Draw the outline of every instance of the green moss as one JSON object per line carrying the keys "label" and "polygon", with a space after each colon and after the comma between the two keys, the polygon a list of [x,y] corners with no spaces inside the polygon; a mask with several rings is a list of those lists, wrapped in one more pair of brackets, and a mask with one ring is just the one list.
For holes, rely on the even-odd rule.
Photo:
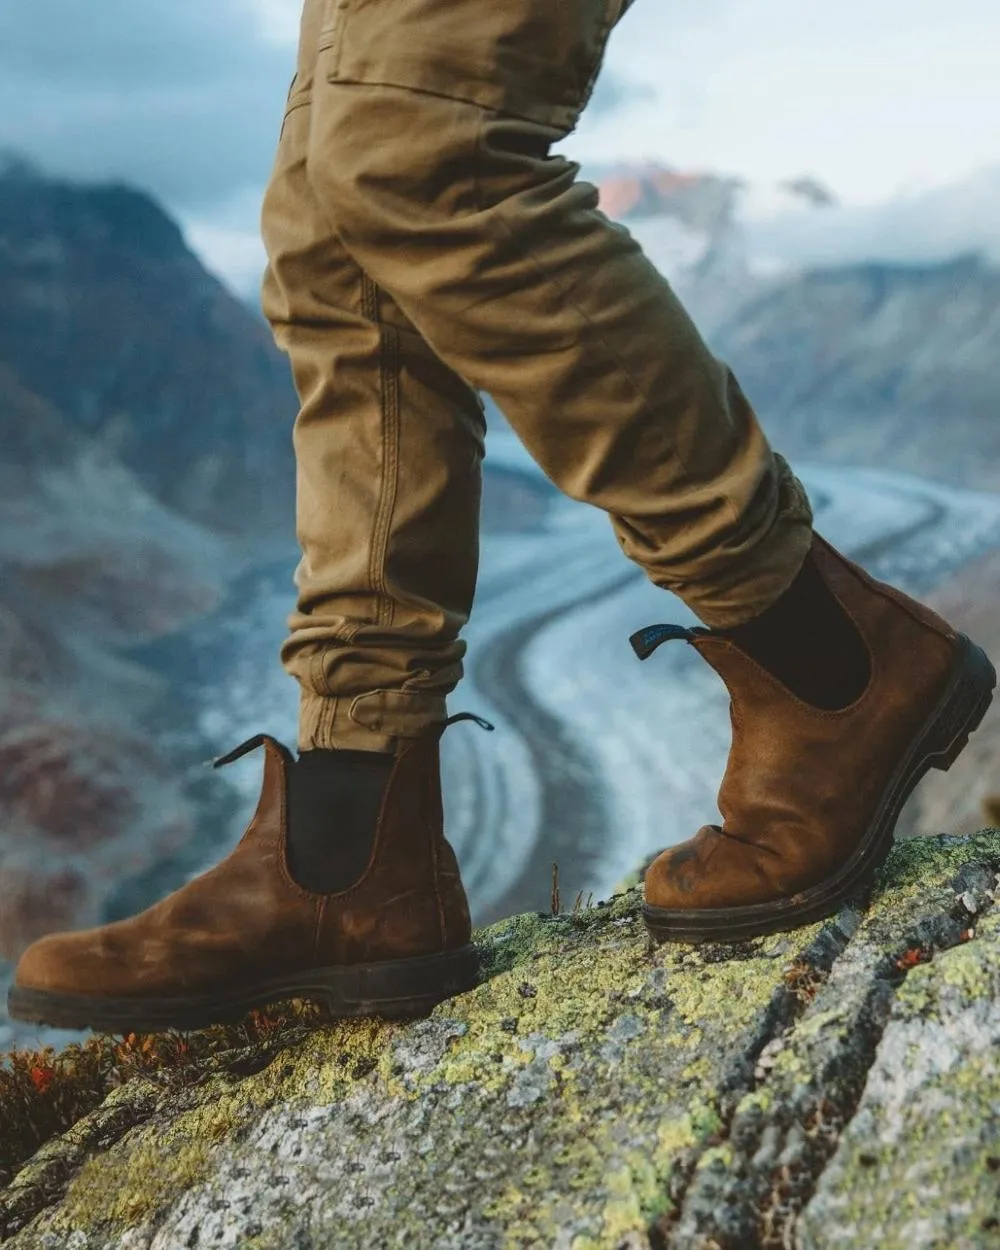
{"label": "green moss", "polygon": [[817,1246],[829,1244],[820,1231],[825,1223],[878,1231],[879,1250],[909,1250],[914,1245],[985,1247],[995,1244],[996,1221],[1000,1219],[1000,1197],[996,1185],[998,1121],[996,1107],[1000,1091],[1000,1076],[995,1059],[988,1053],[966,1056],[961,1064],[935,1075],[925,1087],[915,1080],[902,1105],[893,1110],[891,1134],[873,1104],[863,1131],[847,1130],[835,1167],[825,1179],[827,1191],[807,1220],[808,1231],[815,1232]]}
{"label": "green moss", "polygon": [[[774,991],[782,961],[771,956],[778,938],[762,943],[758,955],[733,965],[684,946],[650,947],[640,922],[636,891],[573,918],[516,917],[477,934],[494,976],[468,994],[440,1006],[418,1026],[367,1021],[343,1021],[316,1029],[287,1060],[240,1082],[205,1087],[198,1107],[135,1133],[78,1174],[52,1228],[129,1227],[171,1204],[183,1191],[207,1178],[217,1165],[216,1146],[273,1104],[337,1104],[356,1084],[358,1072],[371,1075],[386,1099],[432,1103],[450,1087],[467,1089],[480,1105],[504,1105],[521,1073],[542,1069],[554,1078],[539,1106],[539,1133],[552,1145],[488,1203],[510,1246],[552,1237],[563,1195],[575,1194],[594,1209],[594,1234],[602,1243],[645,1225],[666,1207],[665,1187],[678,1155],[717,1133],[722,1126],[713,1092],[742,1031],[754,1022]],[[398,1061],[423,1028],[439,1047],[433,1062],[412,1066]],[[694,1087],[702,1092],[688,1105],[673,1105],[670,1091]],[[709,1037],[715,1049],[703,1054]],[[453,1144],[441,1139],[445,1155]]]}
{"label": "green moss", "polygon": [[[995,1142],[1000,1134],[1000,1068],[995,1057],[996,1021],[989,1014],[1000,994],[1000,912],[995,908],[974,922],[970,937],[910,969],[899,988],[859,1105],[802,1223],[801,1236],[818,1247],[860,1244],[839,1237],[835,1230],[854,1227],[885,1250],[907,1250],[914,1245],[985,1247],[994,1243],[1000,1215]],[[975,859],[997,866],[1000,840],[994,833],[958,841],[943,837],[903,843],[886,867],[894,888],[880,896],[862,932],[876,929],[887,913],[901,917],[895,933],[906,934],[915,916],[930,915],[927,899],[937,898],[938,915],[949,916],[953,905],[951,881],[963,864]],[[901,900],[909,897],[913,911],[904,911]]]}
{"label": "green moss", "polygon": [[812,1012],[806,1018],[796,1025],[795,1034],[796,1039],[802,1041],[807,1040],[838,1025],[850,1027],[852,1020],[852,1014],[849,1009],[843,1006]]}
{"label": "green moss", "polygon": [[981,831],[976,834],[959,837],[943,834],[929,837],[907,838],[898,842],[877,876],[873,900],[898,911],[914,892],[935,885],[945,885],[967,862],[983,858],[1000,862],[1000,835],[992,831]]}
{"label": "green moss", "polygon": [[710,1076],[712,1067],[710,1059],[705,1056],[699,1056],[686,1066],[681,1073],[681,1080],[686,1083],[700,1083]]}
{"label": "green moss", "polygon": [[797,1046],[789,1045],[776,1054],[769,1078],[774,1081],[780,1081],[786,1086],[805,1079],[809,1072],[809,1065],[805,1054]]}
{"label": "green moss", "polygon": [[733,1161],[733,1149],[729,1142],[703,1150],[697,1162],[696,1171],[704,1171],[710,1169],[726,1169],[730,1167]]}
{"label": "green moss", "polygon": [[740,1116],[755,1111],[767,1112],[774,1106],[774,1096],[771,1090],[765,1085],[750,1092],[741,1099],[736,1109],[736,1115]]}
{"label": "green moss", "polygon": [[[119,1230],[133,1226],[172,1202],[187,1189],[210,1176],[217,1164],[218,1147],[238,1130],[253,1123],[264,1110],[278,1103],[308,1102],[313,1105],[333,1102],[354,1086],[357,1072],[369,1069],[400,1025],[368,1019],[333,1023],[317,1028],[283,1063],[280,1058],[260,1072],[240,1079],[223,1072],[209,1079],[199,1090],[197,1106],[173,1116],[155,1116],[107,1151],[86,1161],[70,1182],[63,1199],[53,1214],[51,1227],[56,1231],[108,1225]],[[134,1082],[113,1092],[105,1101],[104,1109],[135,1097]],[[23,1181],[30,1182],[31,1174],[26,1168]]]}
{"label": "green moss", "polygon": [[181,1193],[210,1174],[215,1155],[234,1125],[234,1100],[221,1094],[218,1098],[170,1121],[158,1123],[155,1132],[137,1132],[105,1153],[86,1160],[70,1184],[49,1226],[54,1230],[70,1230],[108,1223],[124,1229],[142,1221]]}

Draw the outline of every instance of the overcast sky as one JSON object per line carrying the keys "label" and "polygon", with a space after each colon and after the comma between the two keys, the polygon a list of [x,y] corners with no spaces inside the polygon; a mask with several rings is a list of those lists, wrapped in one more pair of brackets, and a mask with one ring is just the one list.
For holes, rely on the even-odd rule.
{"label": "overcast sky", "polygon": [[[942,213],[951,221],[949,238],[996,239],[1000,182],[1000,2],[991,0],[781,0],[637,0],[613,35],[598,88],[578,131],[559,147],[589,169],[611,162],[644,160],[741,175],[758,184],[810,173],[831,187],[859,220],[883,224],[861,232],[870,248],[891,237],[895,209],[931,229]],[[262,261],[257,218],[294,62],[299,0],[88,0],[32,0],[0,6],[0,145],[22,150],[52,172],[83,178],[122,178],[153,192],[179,220],[208,264],[244,292],[253,290]],[[961,189],[944,199],[926,193],[955,184]]]}

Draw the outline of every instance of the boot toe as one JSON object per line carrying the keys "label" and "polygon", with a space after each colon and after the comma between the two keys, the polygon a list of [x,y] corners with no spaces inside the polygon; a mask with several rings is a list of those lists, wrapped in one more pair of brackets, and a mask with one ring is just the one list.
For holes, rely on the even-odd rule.
{"label": "boot toe", "polygon": [[78,995],[120,994],[128,991],[128,973],[129,961],[119,942],[105,930],[97,929],[52,933],[39,938],[24,951],[15,969],[13,985],[19,989],[55,994]]}
{"label": "boot toe", "polygon": [[719,839],[714,836],[714,826],[703,826],[695,836],[663,851],[646,870],[644,881],[644,901],[648,906],[672,910],[711,905],[702,901],[705,894],[712,892],[712,862],[719,852]]}
{"label": "boot toe", "polygon": [[647,907],[672,911],[686,911],[747,906],[775,896],[775,884],[761,861],[762,852],[756,847],[726,835],[718,825],[701,826],[694,837],[662,852],[647,870],[644,882],[644,897]]}
{"label": "boot toe", "polygon": [[73,993],[74,961],[68,941],[70,934],[52,933],[37,939],[22,954],[15,968],[13,983],[17,988],[36,991]]}

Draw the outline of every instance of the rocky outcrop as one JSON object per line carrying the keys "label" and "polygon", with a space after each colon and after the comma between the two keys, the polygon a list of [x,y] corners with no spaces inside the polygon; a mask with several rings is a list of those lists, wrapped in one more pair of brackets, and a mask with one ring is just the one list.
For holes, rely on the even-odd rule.
{"label": "rocky outcrop", "polygon": [[913,840],[896,847],[865,913],[848,907],[829,922],[735,946],[653,946],[645,936],[636,886],[573,916],[521,915],[478,932],[486,977],[476,990],[439,1006],[425,1021],[391,1024],[365,1020],[324,1024],[288,1049],[244,1055],[242,1064],[183,1088],[153,1079],[131,1081],[23,1168],[0,1200],[0,1228],[12,1250],[165,1250],[169,1247],[399,1246],[489,1250],[542,1246],[574,1250],[836,1248],[987,1247],[995,1244],[1000,1215],[997,1101],[1000,1030],[1000,831]]}

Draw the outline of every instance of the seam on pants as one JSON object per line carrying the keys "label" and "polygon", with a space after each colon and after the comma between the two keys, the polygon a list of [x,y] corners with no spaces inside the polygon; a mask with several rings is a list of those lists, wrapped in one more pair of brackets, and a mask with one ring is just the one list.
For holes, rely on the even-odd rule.
{"label": "seam on pants", "polygon": [[[335,647],[350,644],[361,627],[360,624],[348,630],[338,630],[330,641],[316,648],[309,661],[309,682],[314,692],[327,700],[336,700],[338,693],[330,687],[327,661],[331,651]],[[331,712],[331,726],[333,713]]]}
{"label": "seam on pants", "polygon": [[[326,663],[330,645],[316,648],[309,660],[309,684],[313,692],[322,700],[316,718],[316,736],[323,737],[328,732],[333,732],[341,699],[338,693],[331,689]],[[331,234],[336,234],[335,224],[314,188],[307,164],[306,179],[312,199],[312,205],[324,219]],[[377,320],[377,306],[374,285],[366,273],[361,269],[362,283],[362,303],[366,311],[369,306],[376,311],[371,320]],[[337,630],[334,645],[351,645],[365,622]],[[308,98],[301,101],[304,106],[312,103],[312,89]],[[296,105],[286,111],[285,120],[290,112],[300,106]]]}
{"label": "seam on pants", "polygon": [[377,325],[380,339],[379,386],[381,427],[380,434],[381,463],[379,492],[369,565],[369,579],[377,598],[377,620],[380,625],[392,625],[394,604],[386,589],[384,572],[393,512],[398,488],[400,418],[398,379],[400,351],[396,329],[378,322],[377,296],[374,280],[362,270],[362,300],[365,314]]}
{"label": "seam on pants", "polygon": [[324,651],[318,648],[309,656],[309,683],[315,693],[327,696],[331,693],[327,683],[325,670],[323,665]]}
{"label": "seam on pants", "polygon": [[[652,408],[651,401],[603,334],[596,333],[596,328],[569,291],[565,291],[542,263],[532,248],[524,248],[524,255],[528,257],[545,280],[553,285],[574,310],[595,332],[598,340],[644,402],[649,412]],[[502,201],[487,209],[480,197],[480,171],[483,163],[482,150],[483,131],[490,112],[482,111],[477,128],[474,153],[473,172],[474,197],[478,211],[485,213],[488,221],[491,211],[507,231],[511,238],[516,240],[516,235],[504,212]],[[735,522],[739,525],[739,515],[735,503],[729,496],[725,496]],[[674,453],[686,476],[692,476],[676,448]]]}
{"label": "seam on pants", "polygon": [[333,733],[337,715],[337,709],[341,699],[335,695],[329,695],[321,701],[317,723],[316,736],[321,740],[325,739],[328,735]]}
{"label": "seam on pants", "polygon": [[377,285],[364,269],[360,269],[361,277],[361,294],[362,314],[373,323],[379,323],[377,292]]}

